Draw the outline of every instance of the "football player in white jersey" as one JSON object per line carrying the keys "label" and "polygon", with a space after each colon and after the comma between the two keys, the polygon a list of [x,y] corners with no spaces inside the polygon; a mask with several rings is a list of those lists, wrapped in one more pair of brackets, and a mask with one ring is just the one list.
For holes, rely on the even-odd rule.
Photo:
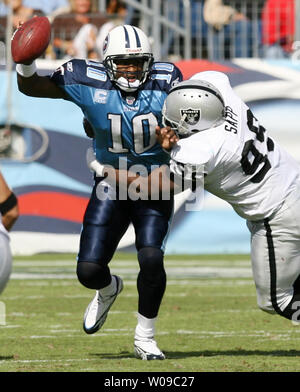
{"label": "football player in white jersey", "polygon": [[10,247],[9,242],[9,236],[8,231],[10,230],[17,219],[19,214],[18,208],[17,199],[13,192],[9,188],[2,174],[0,172],[0,217],[1,215],[0,224],[0,293],[3,291],[9,279],[12,267],[12,259]]}
{"label": "football player in white jersey", "polygon": [[[273,140],[248,107],[235,93],[231,87],[227,76],[219,72],[208,71],[196,74],[189,80],[180,83],[172,89],[165,101],[163,109],[163,117],[166,128],[157,129],[158,138],[163,148],[170,151],[171,159],[170,168],[165,167],[158,169],[162,175],[159,184],[159,191],[171,189],[179,192],[182,178],[189,172],[188,180],[191,187],[193,182],[204,183],[204,189],[228,202],[240,216],[246,219],[251,235],[251,256],[253,275],[256,287],[258,305],[261,309],[270,313],[276,313],[288,319],[298,322],[300,305],[300,166],[290,155]],[[138,180],[141,190],[153,195],[154,182],[150,180],[154,176],[158,177],[154,170],[148,178],[142,179],[132,172],[127,178],[119,170],[116,177],[120,184],[124,186]],[[113,170],[98,164],[94,166],[99,173],[105,171],[108,179]]]}

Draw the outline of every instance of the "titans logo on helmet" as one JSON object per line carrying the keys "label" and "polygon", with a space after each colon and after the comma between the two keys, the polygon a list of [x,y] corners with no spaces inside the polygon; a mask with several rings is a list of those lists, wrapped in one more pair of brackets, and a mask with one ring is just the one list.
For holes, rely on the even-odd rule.
{"label": "titans logo on helmet", "polygon": [[104,41],[103,46],[103,53],[104,55],[106,51],[108,46],[109,39],[109,35],[107,35]]}

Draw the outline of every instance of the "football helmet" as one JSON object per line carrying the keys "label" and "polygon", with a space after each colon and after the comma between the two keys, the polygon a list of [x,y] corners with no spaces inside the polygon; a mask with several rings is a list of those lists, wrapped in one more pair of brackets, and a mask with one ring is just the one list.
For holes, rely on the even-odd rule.
{"label": "football helmet", "polygon": [[[122,25],[114,28],[110,31],[105,40],[103,46],[103,62],[110,78],[118,87],[125,91],[131,92],[137,90],[145,81],[147,77],[154,60],[149,40],[143,31],[135,26],[127,25]],[[131,59],[133,63],[136,62],[141,65],[141,70],[135,73],[135,81],[130,82],[126,76],[127,72],[121,73],[117,71],[117,65],[118,61],[125,61],[130,62]]]}
{"label": "football helmet", "polygon": [[162,117],[163,125],[171,127],[179,137],[184,137],[189,136],[194,133],[218,126],[224,121],[225,107],[222,96],[218,89],[210,83],[203,80],[189,80],[179,83],[171,89],[164,103],[162,111]]}

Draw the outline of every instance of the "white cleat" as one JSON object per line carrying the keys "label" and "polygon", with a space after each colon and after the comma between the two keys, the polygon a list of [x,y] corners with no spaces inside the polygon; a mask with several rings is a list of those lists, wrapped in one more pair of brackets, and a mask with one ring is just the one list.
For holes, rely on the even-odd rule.
{"label": "white cleat", "polygon": [[117,288],[115,294],[110,296],[102,297],[98,290],[95,296],[88,306],[85,312],[84,316],[83,327],[84,331],[88,334],[92,334],[98,331],[103,325],[107,317],[108,312],[115,300],[118,294],[122,291],[123,287],[123,282],[121,278],[117,276],[113,275],[112,278],[116,280],[116,286]]}
{"label": "white cleat", "polygon": [[163,352],[157,347],[157,344],[155,340],[150,338],[149,339],[145,338],[146,339],[135,339],[134,344],[134,346],[135,356],[143,360],[164,360],[165,356]]}

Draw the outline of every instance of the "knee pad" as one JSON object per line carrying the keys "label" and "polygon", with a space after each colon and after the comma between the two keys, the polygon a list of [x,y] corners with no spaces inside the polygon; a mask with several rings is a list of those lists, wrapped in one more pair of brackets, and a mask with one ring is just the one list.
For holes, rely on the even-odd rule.
{"label": "knee pad", "polygon": [[79,282],[84,286],[88,288],[98,290],[109,285],[111,281],[111,277],[109,269],[105,264],[105,266],[92,262],[79,262],[77,265],[77,271],[76,271]]}
{"label": "knee pad", "polygon": [[164,255],[162,251],[160,249],[151,247],[146,247],[141,249],[138,253],[138,259],[141,271],[141,272],[151,276],[156,276],[161,274],[165,274],[165,272],[163,262]]}

